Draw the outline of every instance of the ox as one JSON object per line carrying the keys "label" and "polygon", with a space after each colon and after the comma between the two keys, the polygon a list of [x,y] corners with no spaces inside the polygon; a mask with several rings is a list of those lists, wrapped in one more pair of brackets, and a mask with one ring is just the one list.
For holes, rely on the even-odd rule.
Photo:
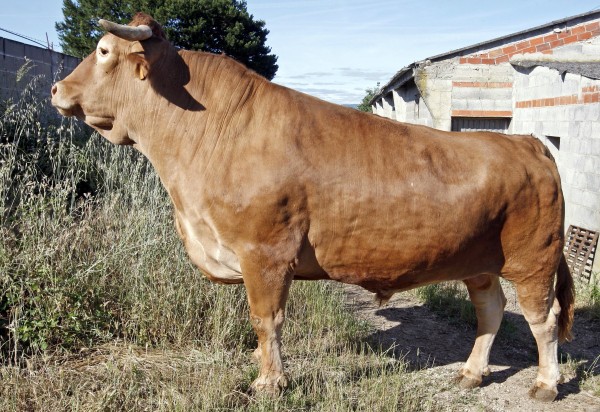
{"label": "ox", "polygon": [[573,281],[562,254],[564,214],[563,197],[556,165],[545,146],[534,137],[478,133],[454,133],[388,120],[329,103],[269,82],[227,56],[179,50],[168,43],[159,24],[141,12],[127,26],[99,20],[107,32],[96,48],[68,77],[52,86],[52,104],[65,116],[77,116],[114,144],[132,145],[153,163],[174,205],[176,226],[191,260],[214,282],[245,284],[250,308],[250,319],[259,341],[254,354],[260,363],[260,374],[251,387],[258,391],[277,392],[287,384],[280,353],[280,339],[289,287],[293,279],[329,279],[362,286],[384,301],[395,293],[435,282],[457,280],[464,281],[476,310],[478,325],[474,348],[457,378],[463,387],[476,387],[489,372],[489,351],[502,319],[505,300],[498,277],[513,281],[524,316],[536,340],[539,354],[539,371],[529,395],[541,400],[554,400],[560,378],[557,354],[557,341],[569,339],[573,316]]}

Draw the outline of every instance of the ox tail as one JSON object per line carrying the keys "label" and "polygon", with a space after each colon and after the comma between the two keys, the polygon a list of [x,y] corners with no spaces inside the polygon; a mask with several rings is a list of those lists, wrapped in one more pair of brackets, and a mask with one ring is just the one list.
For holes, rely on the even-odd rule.
{"label": "ox tail", "polygon": [[[575,291],[573,278],[570,270],[567,264],[565,257],[561,250],[560,260],[557,271],[557,281],[555,287],[555,295],[560,306],[560,313],[558,319],[558,336],[561,343],[565,341],[569,341],[573,338],[571,330],[574,318],[574,309]],[[534,134],[532,136],[537,139],[534,142],[534,149],[554,162],[557,183],[560,189],[560,180],[556,166],[556,162],[547,146],[543,143],[547,137]],[[563,219],[564,217],[564,202],[563,204]]]}
{"label": "ox tail", "polygon": [[569,341],[573,338],[571,331],[574,318],[574,306],[575,294],[573,277],[567,264],[564,254],[561,251],[561,256],[557,272],[557,282],[555,288],[555,294],[561,309],[558,319],[558,332],[559,342]]}

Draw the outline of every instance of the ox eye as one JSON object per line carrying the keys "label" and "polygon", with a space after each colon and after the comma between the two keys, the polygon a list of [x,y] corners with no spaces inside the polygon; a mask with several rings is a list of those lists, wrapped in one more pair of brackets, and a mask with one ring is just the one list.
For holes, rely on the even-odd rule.
{"label": "ox eye", "polygon": [[108,49],[101,47],[99,49],[99,53],[103,56],[109,55],[107,54],[109,53]]}

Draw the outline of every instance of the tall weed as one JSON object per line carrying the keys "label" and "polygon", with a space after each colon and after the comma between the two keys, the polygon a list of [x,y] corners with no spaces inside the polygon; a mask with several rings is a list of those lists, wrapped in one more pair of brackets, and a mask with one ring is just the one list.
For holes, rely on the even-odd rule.
{"label": "tall weed", "polygon": [[0,314],[3,327],[1,353],[17,361],[20,355],[41,350],[90,346],[117,338],[140,344],[188,343],[205,336],[224,342],[239,342],[239,335],[250,341],[251,331],[246,322],[233,320],[245,319],[247,311],[242,288],[217,286],[205,281],[197,270],[190,265],[172,226],[172,213],[170,203],[157,177],[146,160],[131,149],[112,146],[97,135],[87,136],[77,122],[60,119],[46,101],[36,97],[36,83],[32,82],[17,102],[5,101],[0,120],[0,220],[1,247],[0,252]]}

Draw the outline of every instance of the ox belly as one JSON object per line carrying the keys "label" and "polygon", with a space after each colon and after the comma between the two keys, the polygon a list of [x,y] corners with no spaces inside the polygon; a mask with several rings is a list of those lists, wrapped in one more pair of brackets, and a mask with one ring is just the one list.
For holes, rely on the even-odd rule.
{"label": "ox belly", "polygon": [[213,281],[223,283],[243,283],[240,263],[238,257],[230,248],[224,245],[217,231],[208,219],[203,219],[199,222],[196,222],[192,225],[189,220],[180,214],[176,215],[176,226],[183,240],[186,250],[192,261],[203,273],[207,277]]}

